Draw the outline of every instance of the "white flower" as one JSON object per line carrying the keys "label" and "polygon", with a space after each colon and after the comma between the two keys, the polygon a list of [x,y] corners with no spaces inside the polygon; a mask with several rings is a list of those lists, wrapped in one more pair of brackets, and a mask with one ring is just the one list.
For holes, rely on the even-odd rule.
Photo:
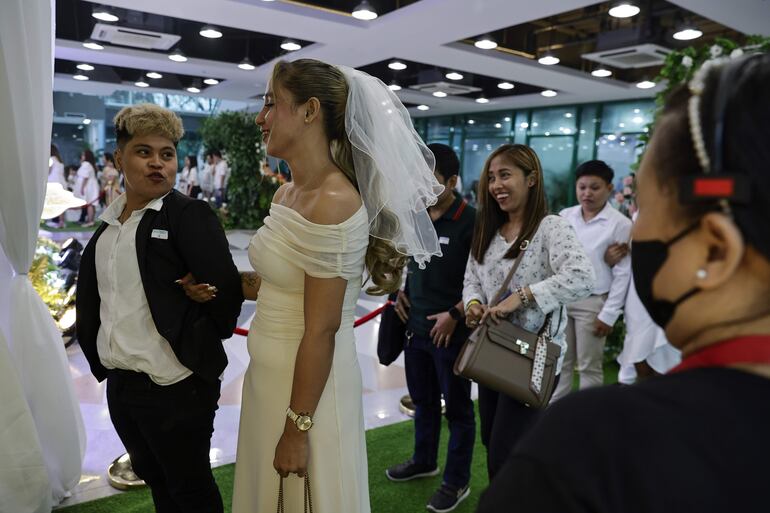
{"label": "white flower", "polygon": [[736,48],[731,52],[730,57],[731,58],[733,59],[741,57],[744,53],[742,49],[740,48]]}
{"label": "white flower", "polygon": [[716,58],[722,55],[723,53],[723,48],[716,44],[710,47],[710,54],[712,58]]}
{"label": "white flower", "polygon": [[693,59],[689,56],[684,56],[682,59],[681,64],[685,67],[690,69],[693,65]]}

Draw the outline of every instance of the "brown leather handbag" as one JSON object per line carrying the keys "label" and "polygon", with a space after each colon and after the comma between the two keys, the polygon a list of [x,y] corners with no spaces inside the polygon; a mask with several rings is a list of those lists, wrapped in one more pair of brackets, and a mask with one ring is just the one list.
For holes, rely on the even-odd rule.
{"label": "brown leather handbag", "polygon": [[[503,320],[496,324],[489,318],[480,326],[473,331],[465,343],[455,363],[454,372],[485,386],[503,393],[533,408],[541,409],[547,406],[552,394],[556,379],[556,366],[561,350],[560,346],[553,342],[550,334],[551,316],[549,312],[539,332],[532,332],[524,329],[508,320]],[[490,306],[496,305],[501,299],[520,264],[530,241],[524,241],[520,247],[520,251],[509,273]]]}

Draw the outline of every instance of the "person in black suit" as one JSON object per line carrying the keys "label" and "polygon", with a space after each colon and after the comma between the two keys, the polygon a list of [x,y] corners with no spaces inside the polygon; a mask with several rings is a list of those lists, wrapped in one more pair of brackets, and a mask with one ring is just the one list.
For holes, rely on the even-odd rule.
{"label": "person in black suit", "polygon": [[[79,275],[77,301],[77,328],[79,341],[94,375],[100,382],[107,378],[107,398],[111,419],[131,458],[134,471],[149,485],[157,513],[223,512],[222,499],[211,472],[209,454],[214,417],[220,390],[220,377],[228,361],[221,340],[232,336],[243,300],[240,277],[231,256],[225,234],[214,212],[207,204],[172,190],[178,166],[176,147],[184,132],[179,116],[156,105],[144,104],[123,108],[114,118],[118,147],[114,158],[124,174],[126,191],[99,216],[102,222],[84,250]],[[178,281],[189,274],[219,287],[212,300],[203,305],[188,299]]]}

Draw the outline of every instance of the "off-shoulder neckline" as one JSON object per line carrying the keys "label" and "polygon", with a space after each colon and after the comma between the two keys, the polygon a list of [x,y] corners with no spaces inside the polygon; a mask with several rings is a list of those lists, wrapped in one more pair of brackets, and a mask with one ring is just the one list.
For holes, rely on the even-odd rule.
{"label": "off-shoulder neckline", "polygon": [[361,207],[351,216],[340,223],[334,224],[321,224],[310,221],[297,211],[291,208],[281,204],[277,203],[271,202],[271,209],[276,206],[282,209],[287,210],[293,213],[296,217],[300,219],[304,222],[310,225],[322,227],[331,227],[344,225],[350,222],[358,216],[362,211],[366,212],[364,203],[362,203]]}

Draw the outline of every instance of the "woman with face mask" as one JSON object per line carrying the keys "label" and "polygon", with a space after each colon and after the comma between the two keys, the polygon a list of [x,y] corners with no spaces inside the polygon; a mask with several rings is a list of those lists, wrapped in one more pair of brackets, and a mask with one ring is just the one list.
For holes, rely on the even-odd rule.
{"label": "woman with face mask", "polygon": [[632,260],[634,279],[641,301],[674,346],[682,350],[683,362],[667,374],[632,386],[600,388],[575,394],[552,406],[521,442],[482,500],[479,512],[500,511],[501,504],[516,504],[516,512],[568,511],[621,512],[697,511],[701,513],[732,511],[767,511],[766,486],[770,446],[770,241],[770,151],[766,121],[770,115],[770,55],[757,55],[736,60],[709,61],[687,87],[677,90],[667,102],[641,165],[638,186],[639,214],[633,229]]}

